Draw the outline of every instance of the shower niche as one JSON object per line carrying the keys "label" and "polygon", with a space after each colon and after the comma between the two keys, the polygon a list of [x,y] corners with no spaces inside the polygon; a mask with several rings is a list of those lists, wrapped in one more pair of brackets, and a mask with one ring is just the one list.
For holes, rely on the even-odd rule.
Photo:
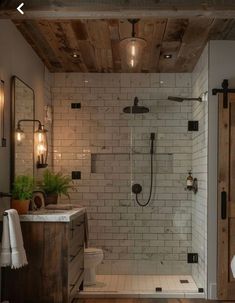
{"label": "shower niche", "polygon": [[[146,178],[150,172],[149,154],[145,153],[141,154],[141,153],[136,151],[131,154],[129,153],[91,153],[91,174],[106,173],[117,173],[121,174],[128,173],[128,174],[132,173],[132,175],[136,181]],[[173,154],[161,154],[155,153],[153,162],[154,174],[171,174],[173,171]]]}

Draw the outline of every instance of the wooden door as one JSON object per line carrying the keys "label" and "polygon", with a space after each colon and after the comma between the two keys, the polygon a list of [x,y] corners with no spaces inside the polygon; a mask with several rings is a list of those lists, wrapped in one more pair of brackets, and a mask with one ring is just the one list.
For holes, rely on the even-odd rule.
{"label": "wooden door", "polygon": [[218,263],[217,281],[218,289],[217,294],[219,299],[224,300],[235,300],[235,280],[233,277],[230,265],[232,257],[235,255],[235,93],[228,94],[228,103],[224,102],[223,94],[219,94],[219,142],[218,165]]}

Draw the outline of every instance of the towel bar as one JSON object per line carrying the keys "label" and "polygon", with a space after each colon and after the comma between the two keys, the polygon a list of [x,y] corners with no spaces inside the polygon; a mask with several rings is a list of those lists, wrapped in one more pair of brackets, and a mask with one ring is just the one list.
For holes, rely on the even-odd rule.
{"label": "towel bar", "polygon": [[8,214],[9,213],[5,212],[4,211],[3,216],[7,216]]}

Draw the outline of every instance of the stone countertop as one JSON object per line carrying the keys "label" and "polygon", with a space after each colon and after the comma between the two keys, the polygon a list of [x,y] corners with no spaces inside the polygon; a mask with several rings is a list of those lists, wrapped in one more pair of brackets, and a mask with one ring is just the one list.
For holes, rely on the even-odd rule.
{"label": "stone countertop", "polygon": [[70,210],[46,210],[46,209],[28,212],[28,214],[22,215],[20,215],[20,221],[23,222],[69,222],[81,215],[85,213],[85,208],[74,208]]}

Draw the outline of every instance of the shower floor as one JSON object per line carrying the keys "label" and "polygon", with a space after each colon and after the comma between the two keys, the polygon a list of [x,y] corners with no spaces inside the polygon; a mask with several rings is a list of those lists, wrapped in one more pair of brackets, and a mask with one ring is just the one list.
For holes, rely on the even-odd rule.
{"label": "shower floor", "polygon": [[[198,288],[193,280],[192,276],[185,275],[181,276],[175,275],[97,275],[97,284],[94,286],[85,287],[83,291],[78,296],[85,297],[135,297],[158,298],[162,297],[187,298],[204,298],[204,293],[199,293]],[[156,288],[161,288],[163,291],[156,291]]]}

